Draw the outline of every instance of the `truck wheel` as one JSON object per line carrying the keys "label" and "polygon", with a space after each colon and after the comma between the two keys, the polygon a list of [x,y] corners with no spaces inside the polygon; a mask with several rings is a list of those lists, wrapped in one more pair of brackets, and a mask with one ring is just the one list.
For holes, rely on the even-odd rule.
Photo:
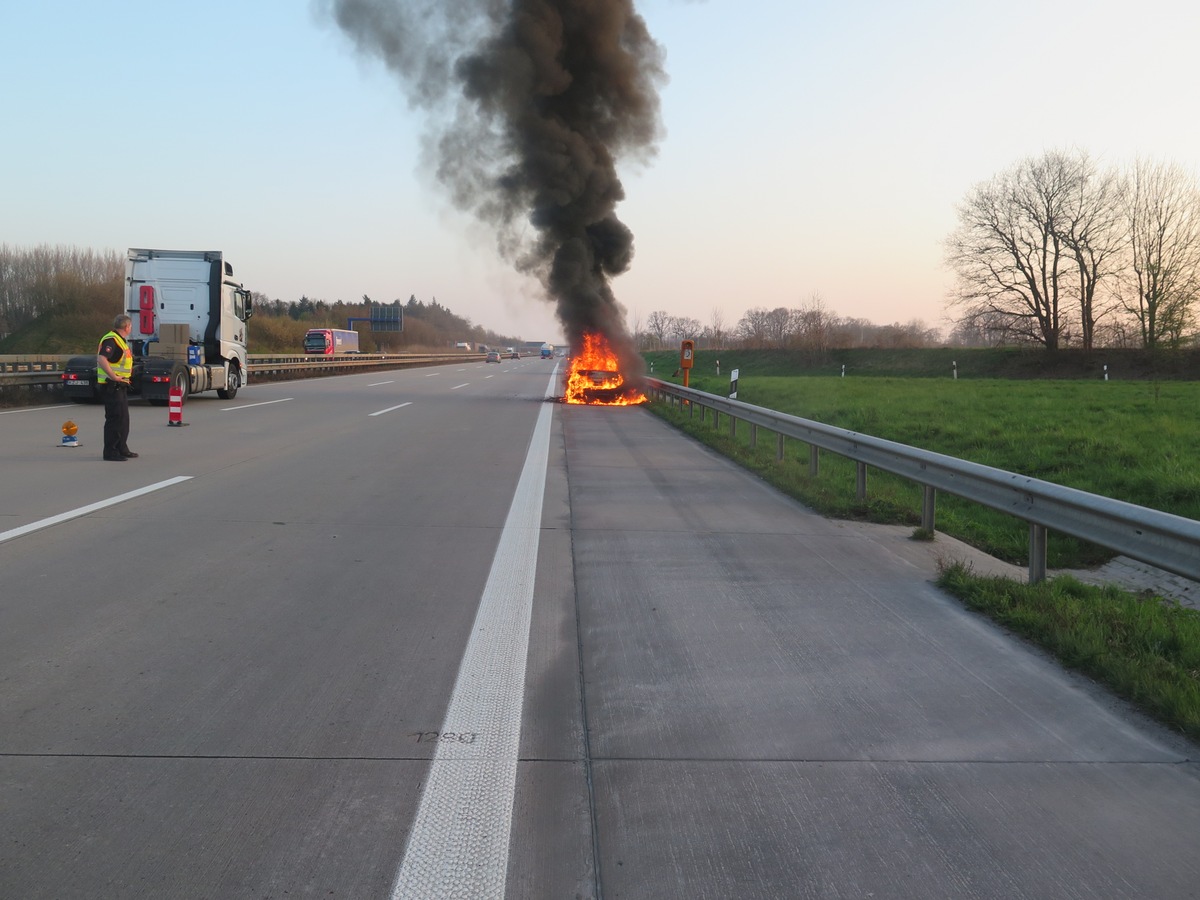
{"label": "truck wheel", "polygon": [[234,363],[230,367],[226,389],[218,389],[217,394],[220,399],[234,399],[241,384],[240,368]]}

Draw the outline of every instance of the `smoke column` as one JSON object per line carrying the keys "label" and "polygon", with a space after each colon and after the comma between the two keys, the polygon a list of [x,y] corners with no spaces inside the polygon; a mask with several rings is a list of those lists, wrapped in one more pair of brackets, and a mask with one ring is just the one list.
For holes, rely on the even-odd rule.
{"label": "smoke column", "polygon": [[615,214],[625,192],[615,170],[619,157],[650,158],[660,133],[658,87],[665,82],[664,55],[630,0],[329,0],[334,21],[353,39],[359,52],[379,57],[401,79],[411,104],[429,114],[428,144],[440,181],[449,188],[454,203],[495,228],[499,252],[521,271],[537,277],[556,304],[558,316],[572,344],[586,331],[599,330],[607,336],[628,375],[642,371],[610,280],[628,269],[633,255],[633,235]]}

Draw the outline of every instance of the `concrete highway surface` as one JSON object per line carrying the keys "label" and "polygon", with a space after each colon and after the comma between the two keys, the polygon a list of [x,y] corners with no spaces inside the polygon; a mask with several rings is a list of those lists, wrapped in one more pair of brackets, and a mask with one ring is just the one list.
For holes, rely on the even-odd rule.
{"label": "concrete highway surface", "polygon": [[[168,408],[133,404],[130,462],[101,461],[101,406],[0,411],[0,899],[99,898],[680,898],[1180,898],[1200,896],[1200,783],[1193,748],[940,593],[924,570],[866,532],[816,516],[637,408],[568,407],[545,399],[558,391],[560,361],[527,359],[248,386],[233,400],[189,398],[181,427],[168,427]],[[58,447],[66,418],[80,424],[80,448]]]}

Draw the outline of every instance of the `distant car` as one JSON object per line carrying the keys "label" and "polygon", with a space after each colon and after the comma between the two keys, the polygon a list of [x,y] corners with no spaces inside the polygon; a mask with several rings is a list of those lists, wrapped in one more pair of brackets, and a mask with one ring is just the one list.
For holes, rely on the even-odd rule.
{"label": "distant car", "polygon": [[493,363],[491,362],[500,363],[501,361],[501,353],[497,350],[489,350],[486,355],[485,361],[488,363]]}
{"label": "distant car", "polygon": [[510,359],[520,359],[520,352],[512,348],[509,348],[505,356]]}

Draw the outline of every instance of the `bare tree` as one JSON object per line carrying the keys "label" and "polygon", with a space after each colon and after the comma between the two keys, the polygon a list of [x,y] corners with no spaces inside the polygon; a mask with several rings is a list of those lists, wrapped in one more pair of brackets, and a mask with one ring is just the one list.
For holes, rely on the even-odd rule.
{"label": "bare tree", "polygon": [[1118,292],[1122,305],[1139,324],[1143,347],[1151,349],[1161,346],[1178,347],[1194,320],[1194,306],[1200,290],[1200,193],[1194,179],[1176,165],[1152,163],[1138,160],[1127,177],[1124,211],[1130,239],[1130,266]]}
{"label": "bare tree", "polygon": [[835,317],[829,313],[820,294],[814,291],[808,302],[795,313],[795,324],[794,328],[799,346],[808,351],[819,353],[827,350],[830,346],[831,332]]}
{"label": "bare tree", "polygon": [[1065,247],[1073,259],[1078,275],[1078,296],[1080,335],[1083,349],[1094,347],[1097,322],[1112,311],[1112,304],[1106,305],[1098,291],[1103,282],[1112,278],[1127,242],[1120,215],[1120,180],[1113,171],[1099,172],[1086,154],[1081,153],[1073,157],[1060,157],[1067,188],[1056,222],[1056,228]]}
{"label": "bare tree", "polygon": [[657,349],[665,346],[666,338],[672,327],[672,316],[664,310],[657,310],[650,313],[647,320],[647,329],[649,334],[653,336]]}
{"label": "bare tree", "polygon": [[694,339],[700,336],[702,329],[701,323],[697,319],[690,317],[674,317],[672,320],[671,335],[677,340],[688,339]]}
{"label": "bare tree", "polygon": [[1080,169],[1063,153],[1048,153],[1038,159],[1028,159],[990,181],[976,186],[958,209],[959,225],[947,241],[947,261],[959,278],[953,304],[964,306],[971,316],[990,311],[1007,321],[1009,333],[1039,343],[1052,351],[1060,346],[1064,324],[1063,293],[1074,257],[1063,239],[1062,228],[1070,218],[1070,200],[1080,194]]}
{"label": "bare tree", "polygon": [[778,307],[767,312],[765,317],[766,339],[768,346],[781,349],[787,347],[791,333],[792,317],[791,310],[784,307]]}
{"label": "bare tree", "polygon": [[769,336],[769,311],[764,308],[758,307],[747,310],[739,321],[736,331],[748,349],[761,349],[768,346]]}
{"label": "bare tree", "polygon": [[726,336],[725,331],[725,322],[723,313],[720,308],[714,307],[710,315],[709,324],[706,334],[712,348],[721,348],[724,344]]}

